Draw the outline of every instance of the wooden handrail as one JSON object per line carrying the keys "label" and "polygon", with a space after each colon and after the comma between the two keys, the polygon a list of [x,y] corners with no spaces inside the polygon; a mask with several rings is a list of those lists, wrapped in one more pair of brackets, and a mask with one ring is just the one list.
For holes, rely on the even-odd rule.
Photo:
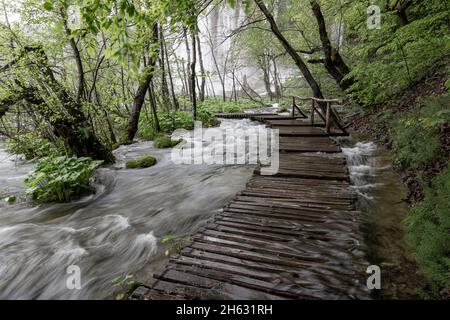
{"label": "wooden handrail", "polygon": [[304,101],[307,100],[313,100],[317,102],[332,103],[342,103],[342,100],[338,99],[322,99],[314,97],[309,97],[293,96],[294,97],[297,99]]}
{"label": "wooden handrail", "polygon": [[292,112],[292,117],[295,117],[295,110],[297,110],[300,114],[302,118],[307,118],[306,114],[304,114],[304,112],[300,109],[296,103],[296,97],[294,96],[293,95]]}
{"label": "wooden handrail", "polygon": [[[337,115],[332,108],[332,104],[342,104],[342,100],[336,99],[324,99],[313,97],[309,97],[293,96],[292,115],[294,118],[295,108],[304,116],[305,116],[296,103],[296,99],[303,101],[311,100],[311,110],[310,117],[311,125],[314,125],[314,116],[316,112],[325,123],[326,132],[329,134],[331,130],[331,123],[334,122],[343,133],[347,134],[345,128],[339,123],[339,119]],[[316,107],[316,103],[325,104],[325,110],[323,108],[321,113]],[[324,116],[322,112],[326,112]]]}

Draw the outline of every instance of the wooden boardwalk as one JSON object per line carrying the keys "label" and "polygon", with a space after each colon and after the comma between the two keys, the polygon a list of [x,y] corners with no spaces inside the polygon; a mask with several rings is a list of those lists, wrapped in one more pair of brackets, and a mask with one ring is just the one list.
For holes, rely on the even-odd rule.
{"label": "wooden boardwalk", "polygon": [[[360,229],[360,213],[355,210],[355,194],[350,190],[346,161],[338,145],[323,133],[323,128],[308,125],[298,119],[269,115],[256,115],[257,119],[281,131],[280,144],[280,169],[276,176],[262,176],[257,169],[245,189],[234,197],[219,214],[214,215],[208,224],[194,235],[178,255],[170,257],[168,264],[147,283],[136,290],[132,296],[136,299],[366,299],[370,297],[365,286],[365,271],[368,265],[364,258],[363,240]],[[288,132],[301,132],[302,136],[291,136]]]}

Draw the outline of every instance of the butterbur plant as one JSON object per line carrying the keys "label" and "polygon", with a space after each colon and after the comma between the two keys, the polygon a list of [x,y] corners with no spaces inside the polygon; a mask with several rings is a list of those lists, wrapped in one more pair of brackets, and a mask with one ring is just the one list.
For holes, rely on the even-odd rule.
{"label": "butterbur plant", "polygon": [[104,161],[95,161],[90,158],[85,157],[79,158],[75,157],[61,156],[57,157],[51,156],[40,160],[35,170],[29,173],[24,182],[28,185],[27,193],[34,199],[40,202],[67,202],[78,196],[85,194],[92,191],[89,180],[95,169],[101,165]]}

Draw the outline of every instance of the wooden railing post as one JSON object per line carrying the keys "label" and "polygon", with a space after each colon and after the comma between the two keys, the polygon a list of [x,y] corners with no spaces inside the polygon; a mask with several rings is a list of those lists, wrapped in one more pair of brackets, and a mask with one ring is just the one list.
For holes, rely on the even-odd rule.
{"label": "wooden railing post", "polygon": [[293,96],[292,112],[292,117],[296,116],[295,115],[295,112],[296,100],[295,96]]}
{"label": "wooden railing post", "polygon": [[326,105],[326,133],[329,134],[330,132],[331,122],[330,124],[331,108],[331,102],[328,102]]}
{"label": "wooden railing post", "polygon": [[312,101],[311,108],[311,116],[310,114],[311,125],[314,125],[314,120],[315,106],[315,102],[314,100],[310,100]]}

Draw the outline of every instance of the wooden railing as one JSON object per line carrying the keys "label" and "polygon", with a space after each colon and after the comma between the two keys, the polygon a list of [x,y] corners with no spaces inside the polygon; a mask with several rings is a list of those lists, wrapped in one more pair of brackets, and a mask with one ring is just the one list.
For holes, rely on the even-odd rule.
{"label": "wooden railing", "polygon": [[[342,104],[342,101],[337,99],[321,99],[313,97],[307,97],[293,96],[292,116],[295,117],[295,110],[299,111],[302,117],[308,118],[305,115],[298,106],[296,102],[297,100],[306,101],[311,100],[310,119],[311,125],[315,125],[315,114],[319,115],[322,120],[324,121],[327,134],[330,133],[332,123],[336,124],[336,125],[345,135],[347,132],[343,126],[341,125],[340,120],[337,114],[333,109],[333,104]],[[317,108],[318,105],[321,108]]]}

